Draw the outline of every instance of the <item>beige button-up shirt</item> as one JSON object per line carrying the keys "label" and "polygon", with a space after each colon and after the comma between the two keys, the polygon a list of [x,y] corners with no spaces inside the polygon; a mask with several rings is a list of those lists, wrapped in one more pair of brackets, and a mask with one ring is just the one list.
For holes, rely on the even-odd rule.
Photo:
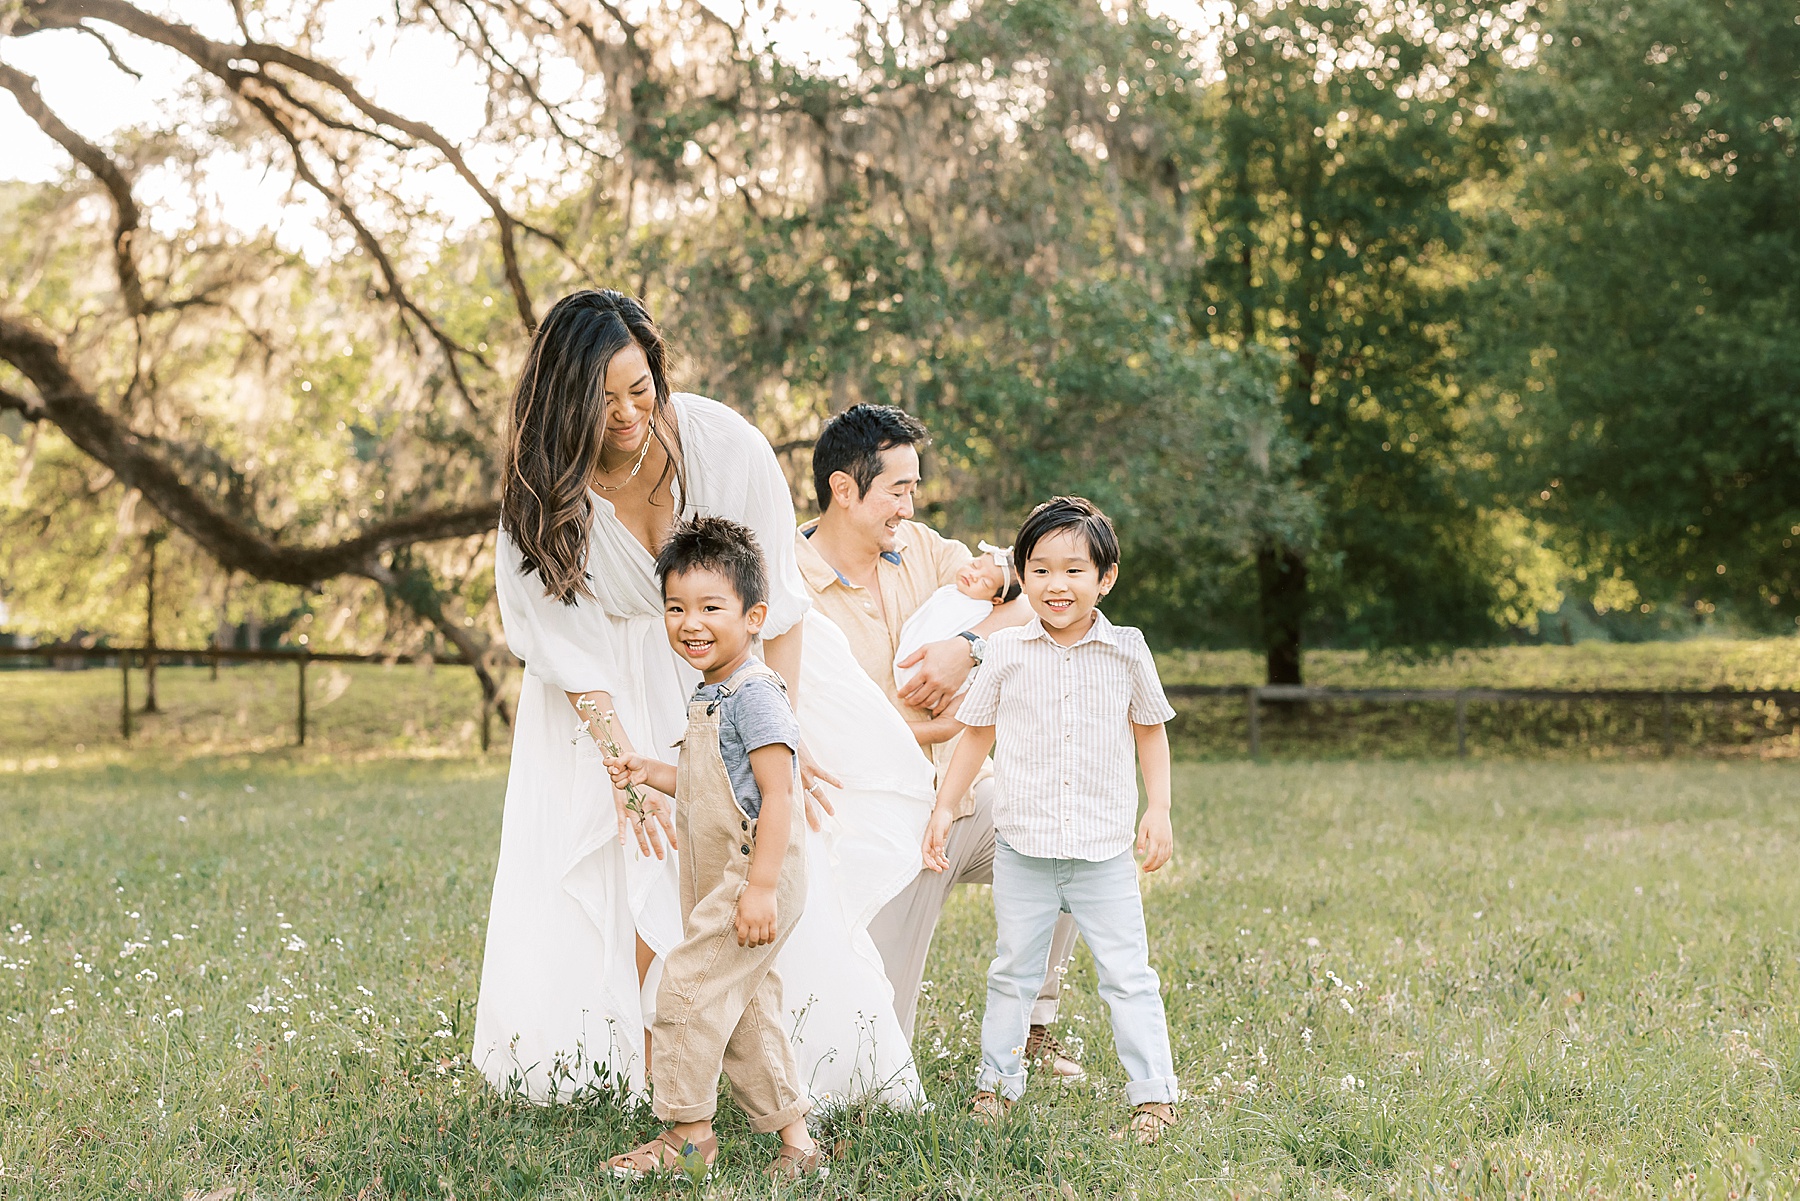
{"label": "beige button-up shirt", "polygon": [[[842,577],[812,546],[808,538],[817,520],[802,524],[795,537],[799,571],[819,611],[832,620],[843,632],[861,666],[908,721],[926,720],[932,715],[900,701],[893,666],[903,624],[939,587],[955,583],[956,573],[974,557],[962,542],[942,536],[922,523],[902,520],[897,529],[895,551],[883,553],[877,567],[878,596]],[[952,739],[929,748],[928,754],[939,774],[947,767],[957,739]],[[964,796],[956,816],[967,816],[973,809],[973,796]],[[992,773],[985,766],[979,779]]]}
{"label": "beige button-up shirt", "polygon": [[990,639],[987,659],[967,692],[958,716],[969,726],[996,726],[995,829],[1018,854],[1041,858],[1105,861],[1131,849],[1138,797],[1133,725],[1159,725],[1174,717],[1143,635],[1136,628],[1115,626],[1098,611],[1091,629],[1069,648],[1054,641],[1035,617],[1024,626],[1000,631]]}

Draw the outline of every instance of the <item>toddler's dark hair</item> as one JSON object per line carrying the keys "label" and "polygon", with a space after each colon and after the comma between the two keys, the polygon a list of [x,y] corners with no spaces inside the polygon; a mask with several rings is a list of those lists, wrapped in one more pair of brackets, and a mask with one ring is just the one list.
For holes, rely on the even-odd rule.
{"label": "toddler's dark hair", "polygon": [[762,552],[752,531],[744,525],[723,518],[702,516],[680,522],[672,530],[655,559],[654,570],[660,584],[665,585],[669,574],[682,574],[697,569],[708,569],[718,572],[729,580],[746,610],[768,599],[767,570]]}
{"label": "toddler's dark hair", "polygon": [[1091,559],[1102,576],[1120,561],[1120,549],[1113,523],[1096,505],[1082,497],[1058,496],[1035,507],[1021,526],[1015,542],[1014,559],[1022,571],[1038,543],[1052,533],[1067,529],[1078,529],[1085,538]]}

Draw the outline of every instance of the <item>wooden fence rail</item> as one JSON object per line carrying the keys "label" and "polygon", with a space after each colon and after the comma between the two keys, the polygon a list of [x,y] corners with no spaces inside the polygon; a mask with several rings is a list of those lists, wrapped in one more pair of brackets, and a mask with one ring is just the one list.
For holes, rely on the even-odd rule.
{"label": "wooden fence rail", "polygon": [[1457,754],[1460,759],[1468,756],[1467,716],[1470,703],[1502,703],[1528,701],[1660,701],[1662,749],[1665,756],[1673,754],[1673,713],[1675,705],[1706,702],[1774,700],[1792,708],[1800,708],[1800,690],[1715,688],[1708,690],[1495,688],[1345,688],[1296,685],[1270,685],[1252,686],[1175,684],[1164,689],[1172,701],[1178,698],[1236,696],[1244,698],[1247,711],[1248,750],[1253,759],[1261,756],[1261,712],[1264,702],[1324,702],[1357,701],[1381,704],[1427,702],[1454,703]]}
{"label": "wooden fence rail", "polygon": [[[1184,698],[1242,697],[1246,705],[1248,750],[1252,758],[1261,758],[1262,706],[1268,702],[1448,703],[1454,705],[1457,756],[1468,757],[1467,718],[1469,704],[1532,701],[1574,702],[1583,700],[1661,702],[1663,754],[1672,756],[1674,706],[1706,702],[1775,701],[1800,710],[1800,689],[1733,689],[1721,687],[1708,690],[1490,688],[1348,688],[1292,685],[1170,685],[1164,689],[1172,701]],[[121,672],[121,736],[131,738],[130,674],[134,664],[141,668],[153,654],[159,664],[213,665],[234,662],[289,662],[297,665],[296,745],[306,745],[306,668],[311,662],[396,665],[426,662],[449,667],[472,667],[463,657],[392,654],[316,653],[303,648],[279,649],[96,647],[41,646],[32,648],[0,647],[0,658],[28,658],[109,662],[116,659]],[[492,706],[482,698],[480,740],[483,752],[489,749]]]}
{"label": "wooden fence rail", "polygon": [[[399,665],[428,662],[436,666],[471,667],[470,662],[459,655],[434,656],[391,653],[362,654],[334,652],[313,652],[304,648],[278,649],[99,647],[52,646],[24,647],[0,647],[0,659],[35,658],[59,662],[71,660],[104,664],[116,660],[121,673],[120,736],[129,742],[132,734],[131,673],[133,666],[145,667],[153,655],[158,665],[210,665],[216,670],[221,663],[256,662],[292,662],[297,668],[296,709],[296,745],[305,746],[307,731],[306,667],[312,662]],[[490,748],[492,706],[483,695],[480,718],[480,746],[484,753]]]}

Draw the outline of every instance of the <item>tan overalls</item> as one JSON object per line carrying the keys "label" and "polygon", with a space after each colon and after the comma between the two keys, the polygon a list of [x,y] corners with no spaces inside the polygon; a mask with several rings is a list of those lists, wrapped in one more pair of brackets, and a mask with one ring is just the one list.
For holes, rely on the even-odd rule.
{"label": "tan overalls", "polygon": [[[796,764],[788,842],[776,885],[777,927],[775,942],[752,948],[739,946],[736,930],[737,901],[746,884],[756,825],[738,807],[720,751],[718,707],[720,700],[689,702],[689,722],[678,758],[676,804],[683,939],[665,958],[652,1033],[653,1111],[668,1123],[709,1120],[715,1112],[721,1066],[755,1133],[775,1132],[807,1114],[811,1103],[800,1093],[775,958],[798,922],[805,896],[805,820]],[[779,674],[754,659],[738,676],[764,675],[780,683]]]}

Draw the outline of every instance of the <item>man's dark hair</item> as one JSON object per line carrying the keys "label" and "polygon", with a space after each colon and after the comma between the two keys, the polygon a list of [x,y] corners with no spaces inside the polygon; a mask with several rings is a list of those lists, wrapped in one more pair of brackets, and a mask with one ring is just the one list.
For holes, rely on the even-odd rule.
{"label": "man's dark hair", "polygon": [[656,557],[654,568],[659,584],[665,585],[669,574],[683,574],[698,569],[714,570],[729,580],[746,610],[768,599],[767,570],[762,552],[752,531],[743,525],[723,518],[705,516],[682,521],[675,526]]}
{"label": "man's dark hair", "polygon": [[1053,497],[1033,509],[1020,528],[1015,542],[1014,557],[1021,573],[1037,544],[1052,533],[1068,529],[1078,529],[1085,539],[1091,559],[1102,576],[1120,561],[1120,549],[1113,523],[1098,507],[1084,497]]}
{"label": "man's dark hair", "polygon": [[830,479],[838,470],[849,474],[857,485],[859,498],[865,495],[882,469],[881,452],[903,445],[923,445],[929,441],[929,434],[922,423],[896,406],[856,404],[826,423],[815,444],[812,466],[814,484],[821,513],[828,509],[831,500]]}

